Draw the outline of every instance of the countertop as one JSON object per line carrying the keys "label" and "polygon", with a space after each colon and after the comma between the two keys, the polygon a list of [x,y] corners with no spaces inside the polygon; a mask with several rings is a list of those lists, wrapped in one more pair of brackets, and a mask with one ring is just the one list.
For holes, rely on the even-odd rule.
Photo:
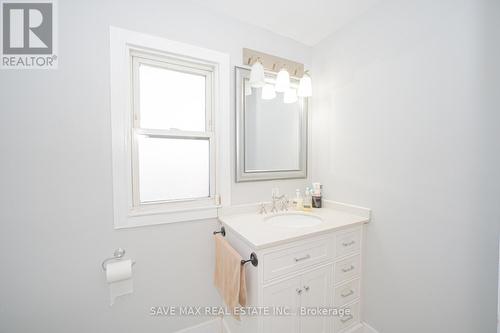
{"label": "countertop", "polygon": [[[270,213],[263,215],[258,213],[258,205],[254,204],[237,207],[233,207],[223,210],[219,214],[219,219],[228,232],[232,232],[236,234],[251,247],[257,250],[327,233],[338,230],[363,224],[369,222],[371,213],[369,209],[361,207],[324,200],[324,208],[314,209],[310,212],[296,211],[292,210],[272,214]],[[268,217],[280,214],[300,214],[313,215],[322,219],[323,222],[317,225],[297,228],[280,226],[274,225],[268,221]]]}

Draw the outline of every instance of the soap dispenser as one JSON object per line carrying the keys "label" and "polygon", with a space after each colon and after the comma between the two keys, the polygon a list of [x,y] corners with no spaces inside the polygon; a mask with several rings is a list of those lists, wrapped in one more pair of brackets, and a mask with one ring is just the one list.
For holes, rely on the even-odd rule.
{"label": "soap dispenser", "polygon": [[309,187],[307,187],[305,191],[305,194],[303,202],[303,210],[306,211],[311,211],[312,209],[312,196]]}
{"label": "soap dispenser", "polygon": [[293,205],[296,210],[301,210],[303,207],[303,199],[301,195],[301,193],[299,189],[296,189],[296,195],[294,199],[293,200]]}

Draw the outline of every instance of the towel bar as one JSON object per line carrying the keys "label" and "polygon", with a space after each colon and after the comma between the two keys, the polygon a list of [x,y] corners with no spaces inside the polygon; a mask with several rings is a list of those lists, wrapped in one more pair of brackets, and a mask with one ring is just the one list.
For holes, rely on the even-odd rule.
{"label": "towel bar", "polygon": [[253,251],[250,256],[250,259],[246,260],[241,260],[241,265],[245,265],[246,263],[251,262],[253,266],[257,267],[258,265],[258,260],[257,256]]}
{"label": "towel bar", "polygon": [[222,234],[223,237],[225,237],[226,233],[224,226],[222,226],[220,231],[215,231],[214,230],[213,235],[219,234]]}

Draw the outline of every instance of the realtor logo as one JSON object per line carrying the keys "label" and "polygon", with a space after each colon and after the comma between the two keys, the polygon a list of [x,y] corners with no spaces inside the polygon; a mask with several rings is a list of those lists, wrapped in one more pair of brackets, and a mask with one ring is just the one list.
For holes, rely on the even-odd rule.
{"label": "realtor logo", "polygon": [[56,42],[55,5],[54,1],[43,1],[32,2],[11,0],[11,1],[6,0],[1,3],[2,15],[2,51],[1,68],[6,69],[57,68]]}

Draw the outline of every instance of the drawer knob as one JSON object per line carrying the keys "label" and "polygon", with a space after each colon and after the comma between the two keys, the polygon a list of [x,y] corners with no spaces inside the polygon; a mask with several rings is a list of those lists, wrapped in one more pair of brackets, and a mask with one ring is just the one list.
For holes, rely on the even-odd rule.
{"label": "drawer knob", "polygon": [[296,258],[298,257],[294,258],[295,262],[299,262],[305,260],[310,259],[311,256],[308,253],[307,255],[302,257]]}
{"label": "drawer knob", "polygon": [[307,292],[311,289],[310,288],[309,286],[304,286],[305,291]]}
{"label": "drawer knob", "polygon": [[351,289],[347,292],[341,293],[341,296],[344,298],[348,297],[354,294],[354,290]]}
{"label": "drawer knob", "polygon": [[356,242],[353,240],[349,242],[345,242],[341,244],[345,247],[348,247],[354,245]]}
{"label": "drawer knob", "polygon": [[300,295],[302,294],[303,290],[301,289],[296,289],[297,294]]}
{"label": "drawer knob", "polygon": [[351,271],[355,269],[356,268],[352,265],[349,266],[351,267],[344,268],[341,270],[345,273],[349,272]]}
{"label": "drawer knob", "polygon": [[343,324],[353,319],[354,318],[352,314],[349,314],[349,315],[339,320],[343,323]]}

